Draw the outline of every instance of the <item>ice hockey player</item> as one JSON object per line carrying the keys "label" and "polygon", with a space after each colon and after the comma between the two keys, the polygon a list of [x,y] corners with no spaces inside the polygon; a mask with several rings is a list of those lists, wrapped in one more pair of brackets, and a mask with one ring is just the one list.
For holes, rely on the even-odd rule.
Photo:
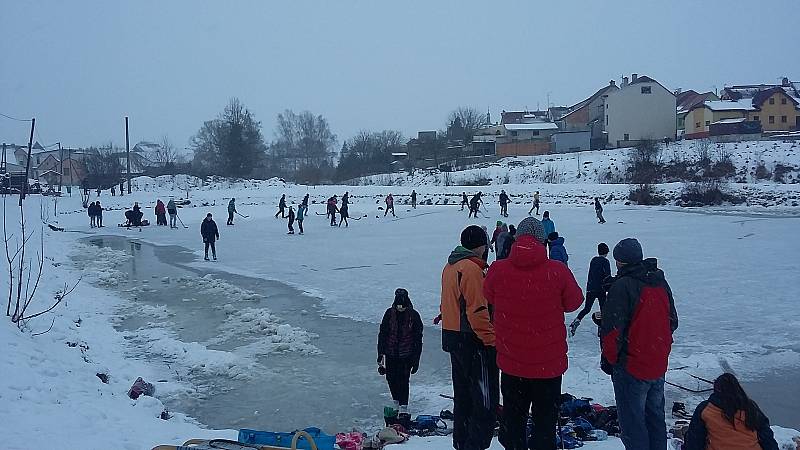
{"label": "ice hockey player", "polygon": [[384,218],[387,214],[391,210],[393,217],[396,217],[394,207],[394,200],[393,196],[390,192],[385,199],[386,209],[385,208]]}
{"label": "ice hockey player", "polygon": [[177,218],[177,206],[173,198],[171,197],[167,204],[167,211],[170,217],[169,224],[170,228],[177,228],[176,220]]}
{"label": "ice hockey player", "polygon": [[292,206],[289,206],[288,213],[288,234],[294,234],[294,230],[293,225],[295,221],[295,214],[294,210]]}
{"label": "ice hockey player", "polygon": [[338,196],[334,195],[327,200],[327,215],[330,220],[330,226],[336,226],[336,214],[338,213],[337,202],[337,197]]}
{"label": "ice hockey player", "polygon": [[474,195],[471,199],[469,203],[469,216],[470,218],[474,216],[476,219],[479,210],[482,203],[482,192],[478,192],[478,193]]}
{"label": "ice hockey player", "polygon": [[501,190],[501,192],[499,198],[500,212],[501,216],[506,217],[508,217],[508,211],[507,213],[508,203],[511,201],[509,197],[504,190]]}
{"label": "ice hockey player", "polygon": [[227,225],[234,225],[234,214],[237,212],[235,202],[235,198],[231,198],[227,207],[228,215]]}
{"label": "ice hockey player", "polygon": [[412,190],[411,197],[411,201],[412,209],[416,209],[417,203],[417,194],[415,190]]}
{"label": "ice hockey player", "polygon": [[299,232],[300,236],[304,234],[303,224],[306,213],[308,209],[308,205],[303,203],[298,207],[297,213],[296,220],[298,224]]}
{"label": "ice hockey player", "polygon": [[610,264],[607,258],[609,252],[609,248],[606,243],[601,243],[597,245],[598,255],[592,258],[589,268],[586,289],[586,301],[584,306],[570,325],[570,334],[574,336],[578,327],[585,316],[591,313],[594,302],[598,301],[601,313],[606,300],[606,294],[604,286],[604,281],[611,276],[611,271]]}
{"label": "ice hockey player", "polygon": [[594,202],[595,209],[596,213],[596,215],[600,224],[602,224],[606,222],[603,216],[603,207],[598,197],[595,197]]}

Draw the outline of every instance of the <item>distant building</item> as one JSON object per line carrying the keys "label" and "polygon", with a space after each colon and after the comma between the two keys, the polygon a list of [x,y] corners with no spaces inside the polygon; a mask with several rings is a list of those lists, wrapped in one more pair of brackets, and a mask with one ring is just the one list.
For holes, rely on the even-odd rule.
{"label": "distant building", "polygon": [[620,88],[609,93],[605,101],[606,106],[605,125],[609,146],[620,147],[633,144],[648,139],[662,140],[666,139],[675,140],[677,131],[676,104],[676,97],[674,93],[650,77],[633,74],[629,83],[624,79]]}
{"label": "distant building", "polygon": [[724,120],[736,119],[747,120],[749,111],[755,111],[750,100],[734,101],[716,100],[718,101],[708,101],[694,105],[690,109],[685,118],[685,132],[684,137],[687,139],[695,139],[709,137],[711,124]]}
{"label": "distant building", "polygon": [[720,100],[718,96],[712,92],[699,93],[693,90],[682,91],[679,89],[675,91],[676,97],[677,127],[677,134],[679,138],[685,134],[686,127],[685,120],[687,115],[692,108],[707,101],[713,101]]}
{"label": "distant building", "polygon": [[[792,131],[800,130],[800,98],[796,97],[796,93],[783,87],[773,87],[768,89],[760,91],[752,98],[752,105],[754,110],[749,112],[748,117],[751,120],[760,122],[764,132],[769,132]],[[795,95],[790,95],[791,91]]]}
{"label": "distant building", "polygon": [[551,136],[551,153],[565,153],[591,150],[591,131],[587,130],[582,130],[580,131],[558,131]]}
{"label": "distant building", "polygon": [[[608,85],[598,90],[588,98],[571,106],[557,118],[552,119],[559,124],[559,128],[566,131],[590,131],[591,147],[595,149],[605,147],[606,143],[605,135],[605,105],[606,99],[610,93],[619,90],[614,80],[611,80]],[[563,111],[556,111],[552,112],[556,114]]]}
{"label": "distant building", "polygon": [[530,156],[550,153],[550,142],[552,135],[558,131],[558,127],[554,122],[537,121],[533,121],[528,123],[511,123],[503,125],[504,131],[502,135],[497,137],[496,142],[496,155],[501,157],[514,156]]}

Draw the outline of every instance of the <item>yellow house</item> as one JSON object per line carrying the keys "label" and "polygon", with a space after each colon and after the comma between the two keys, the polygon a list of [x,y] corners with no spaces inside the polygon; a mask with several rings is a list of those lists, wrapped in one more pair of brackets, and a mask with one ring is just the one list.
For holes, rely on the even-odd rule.
{"label": "yellow house", "polygon": [[755,110],[750,99],[745,99],[738,101],[708,101],[694,105],[690,109],[685,118],[685,132],[684,137],[687,139],[695,139],[708,137],[710,133],[710,125],[721,120],[730,119],[747,119],[750,112]]}
{"label": "yellow house", "polygon": [[765,132],[776,131],[792,131],[800,129],[800,102],[795,98],[791,96],[781,87],[775,87],[758,92],[752,99],[753,110],[748,111],[748,120],[761,122],[762,128]]}

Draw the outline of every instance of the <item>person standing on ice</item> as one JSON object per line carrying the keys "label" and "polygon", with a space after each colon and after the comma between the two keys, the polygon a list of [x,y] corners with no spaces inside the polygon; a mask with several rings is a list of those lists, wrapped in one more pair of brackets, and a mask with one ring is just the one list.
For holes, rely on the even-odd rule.
{"label": "person standing on ice", "polygon": [[469,206],[469,201],[466,193],[464,192],[462,192],[461,203],[461,210],[462,212],[465,207],[465,206]]}
{"label": "person standing on ice", "polygon": [[275,219],[276,217],[277,219],[279,214],[281,218],[285,218],[286,201],[285,197],[287,195],[283,194],[280,199],[279,202],[278,211],[275,215]]}
{"label": "person standing on ice", "polygon": [[155,208],[155,213],[157,221],[157,226],[167,226],[166,213],[166,208],[164,203],[158,198]]}
{"label": "person standing on ice", "polygon": [[309,195],[307,192],[304,197],[301,203],[301,205],[306,205],[304,206],[308,207],[309,198]]}
{"label": "person standing on ice", "polygon": [[211,213],[208,213],[201,225],[201,235],[203,239],[205,255],[204,259],[208,262],[209,258],[208,252],[211,248],[213,259],[217,260],[215,245],[215,241],[219,239],[219,234],[217,225],[213,219]]}
{"label": "person standing on ice", "polygon": [[442,329],[442,349],[450,354],[454,397],[453,448],[460,450],[485,450],[491,445],[496,419],[495,411],[499,400],[499,385],[495,346],[495,331],[490,318],[489,308],[483,293],[485,262],[481,257],[488,246],[487,234],[478,226],[472,225],[461,231],[461,244],[452,251],[443,270],[440,308]]}
{"label": "person standing on ice", "polygon": [[393,217],[396,217],[394,207],[394,200],[393,196],[390,192],[385,199],[386,208],[384,216],[385,218],[388,213],[391,210]]}
{"label": "person standing on ice", "polygon": [[549,248],[549,256],[551,260],[559,261],[568,266],[568,254],[564,246],[564,238],[559,236],[558,232],[554,232],[547,236]]}
{"label": "person standing on ice", "polygon": [[411,201],[412,209],[416,209],[417,203],[417,194],[415,190],[412,190],[411,197]]}
{"label": "person standing on ice", "polygon": [[698,405],[691,420],[685,437],[684,450],[744,449],[751,450],[778,450],[778,445],[769,424],[769,420],[754,401],[749,398],[736,377],[730,373],[724,373],[713,382],[713,392],[708,399]]}
{"label": "person standing on ice", "polygon": [[288,213],[288,234],[294,234],[294,230],[293,226],[295,221],[296,216],[294,210],[292,206],[289,206]]}
{"label": "person standing on ice", "polygon": [[673,340],[672,335],[678,327],[678,318],[671,289],[657,263],[655,258],[644,259],[641,245],[636,239],[628,238],[619,242],[612,251],[618,271],[609,289],[602,315],[600,332],[603,370],[611,374],[614,389],[622,440],[627,450],[664,450],[666,446],[666,435],[664,386],[669,357]]}
{"label": "person standing on ice", "polygon": [[95,203],[95,209],[96,223],[97,227],[103,227],[103,209],[99,200]]}
{"label": "person standing on ice", "polygon": [[95,204],[96,203],[92,202],[88,205],[87,209],[87,213],[90,219],[90,227],[95,229],[96,225]]}
{"label": "person standing on ice", "polygon": [[555,225],[553,221],[551,220],[549,211],[544,211],[543,215],[542,224],[545,230],[546,236],[548,236],[552,233],[556,231]]}
{"label": "person standing on ice", "polygon": [[473,196],[469,203],[469,218],[473,217],[477,218],[478,212],[482,203],[482,192],[479,192]]}
{"label": "person standing on ice", "polygon": [[339,208],[340,220],[337,226],[341,227],[342,223],[344,223],[346,227],[349,227],[349,223],[347,219],[349,218],[349,208],[348,204],[345,200],[347,194],[344,195],[346,196],[342,198],[342,205],[340,209]]}
{"label": "person standing on ice", "polygon": [[540,196],[539,191],[536,191],[533,196],[533,205],[528,214],[531,215],[531,214],[534,210],[535,209],[537,217],[539,214],[540,200]]}
{"label": "person standing on ice", "polygon": [[508,239],[513,239],[509,231],[509,226],[504,223],[501,228],[501,232],[497,236],[495,240],[495,252],[497,260],[504,259],[508,255],[507,253],[500,255],[506,247]]}
{"label": "person standing on ice", "polygon": [[501,192],[499,198],[500,212],[501,216],[506,217],[508,217],[508,211],[507,213],[508,203],[511,201],[509,197],[504,190],[501,190]]}
{"label": "person standing on ice", "polygon": [[597,248],[599,254],[591,259],[586,287],[586,300],[585,305],[570,325],[570,334],[574,336],[578,327],[585,316],[591,313],[594,302],[597,300],[602,312],[606,299],[606,293],[603,284],[606,279],[611,276],[611,271],[610,264],[607,258],[609,251],[609,247],[604,243],[600,243]]}
{"label": "person standing on ice", "polygon": [[227,209],[228,215],[227,225],[234,225],[234,214],[237,212],[235,202],[235,198],[231,198],[228,205]]}
{"label": "person standing on ice", "polygon": [[170,228],[177,228],[176,220],[177,218],[177,206],[175,202],[173,197],[171,197],[167,204],[167,211],[170,217],[169,224]]}
{"label": "person standing on ice", "polygon": [[594,205],[596,213],[596,215],[600,224],[602,224],[606,222],[603,216],[603,207],[598,197],[595,197],[594,201]]}
{"label": "person standing on ice", "polygon": [[395,297],[392,307],[386,310],[380,326],[377,345],[379,373],[384,372],[394,403],[395,409],[399,410],[399,419],[411,419],[408,415],[408,409],[410,385],[410,375],[417,373],[419,367],[423,343],[423,324],[419,314],[413,307],[406,289],[398,288],[395,292]]}
{"label": "person standing on ice", "polygon": [[297,213],[296,220],[298,224],[299,232],[300,236],[304,234],[303,223],[308,207],[307,204],[302,203],[298,208]]}
{"label": "person standing on ice", "polygon": [[484,284],[483,293],[493,313],[498,365],[502,372],[501,385],[504,403],[503,414],[504,431],[499,442],[508,450],[528,450],[526,428],[529,411],[535,423],[531,447],[540,450],[556,450],[555,431],[558,419],[562,378],[568,367],[566,330],[564,313],[577,310],[583,301],[583,294],[571,271],[563,265],[548,259],[543,226],[539,220],[528,216],[517,227],[517,238],[509,258],[494,262],[489,269]]}
{"label": "person standing on ice", "polygon": [[336,215],[339,211],[337,207],[337,199],[336,194],[328,199],[327,204],[327,214],[330,219],[330,226],[336,226]]}

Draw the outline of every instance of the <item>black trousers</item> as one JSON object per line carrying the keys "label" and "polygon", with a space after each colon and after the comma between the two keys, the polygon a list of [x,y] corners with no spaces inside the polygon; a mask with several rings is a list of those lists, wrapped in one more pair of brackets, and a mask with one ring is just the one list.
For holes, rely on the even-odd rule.
{"label": "black trousers", "polygon": [[213,257],[217,258],[216,257],[215,241],[211,240],[206,240],[205,242],[204,240],[205,246],[205,258],[208,258],[209,247],[211,249]]}
{"label": "black trousers", "polygon": [[588,291],[587,294],[585,304],[581,311],[579,313],[577,317],[578,320],[582,320],[584,317],[590,313],[593,307],[595,300],[598,300],[601,311],[602,311],[604,304],[606,300],[606,293],[601,290],[599,291]]}
{"label": "black trousers", "polygon": [[506,216],[508,215],[507,210],[507,204],[502,204],[500,205],[501,211],[501,215]]}
{"label": "black trousers", "polygon": [[496,421],[496,410],[499,400],[499,383],[495,349],[478,344],[468,344],[450,352],[454,396],[454,420],[453,445],[456,450],[485,450],[491,445]]}
{"label": "black trousers", "polygon": [[302,235],[304,233],[303,226],[303,219],[298,219],[297,221],[299,229],[299,231]]}
{"label": "black trousers", "polygon": [[228,211],[228,216],[227,225],[232,225],[234,221],[234,212],[232,211]]}
{"label": "black trousers", "polygon": [[391,394],[393,400],[397,401],[400,405],[407,406],[409,401],[410,381],[411,370],[413,365],[411,358],[395,358],[386,356],[386,378]]}
{"label": "black trousers", "polygon": [[506,450],[528,450],[528,446],[526,429],[529,411],[533,421],[533,436],[531,449],[540,450],[556,450],[556,433],[555,429],[558,419],[562,376],[546,379],[529,379],[512,376],[504,373],[501,380],[501,384],[503,395],[503,426],[501,443]]}
{"label": "black trousers", "polygon": [[293,233],[294,232],[293,223],[294,225],[294,220],[292,220],[288,222],[288,228],[289,232]]}

